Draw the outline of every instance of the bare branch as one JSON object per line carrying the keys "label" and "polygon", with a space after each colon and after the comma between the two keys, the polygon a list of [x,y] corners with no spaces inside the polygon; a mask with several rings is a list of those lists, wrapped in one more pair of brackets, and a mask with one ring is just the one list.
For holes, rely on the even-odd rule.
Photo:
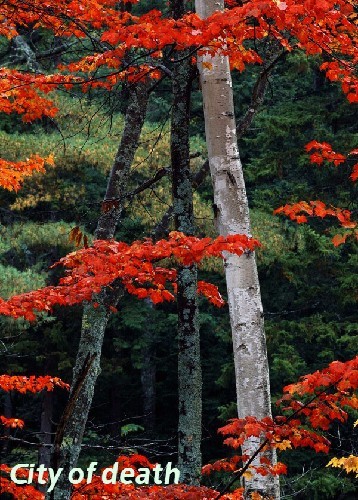
{"label": "bare branch", "polygon": [[248,109],[241,120],[239,122],[236,129],[237,135],[238,140],[246,133],[252,122],[258,110],[263,102],[266,89],[271,71],[281,58],[285,57],[286,53],[285,49],[283,52],[280,48],[276,50],[274,55],[268,62],[268,64],[259,75],[254,86],[252,93],[251,101]]}

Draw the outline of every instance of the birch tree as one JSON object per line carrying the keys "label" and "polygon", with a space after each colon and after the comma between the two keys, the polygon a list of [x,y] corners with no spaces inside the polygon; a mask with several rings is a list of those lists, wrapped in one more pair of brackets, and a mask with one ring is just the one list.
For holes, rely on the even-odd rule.
{"label": "birch tree", "polygon": [[[204,53],[198,57],[198,63],[203,99],[206,138],[209,162],[214,192],[214,206],[216,226],[220,235],[237,234],[251,235],[251,231],[248,202],[237,142],[232,83],[228,57],[218,53],[213,56]],[[271,415],[270,385],[262,303],[255,256],[255,252],[247,252],[239,257],[228,253],[224,261],[233,345],[236,382],[238,415],[241,419],[251,414],[260,419]],[[246,496],[252,491],[256,491],[267,497],[279,498],[279,487],[277,478],[256,474],[250,479],[245,481]],[[196,0],[196,11],[202,18],[206,18],[216,11],[224,8],[224,0]],[[252,437],[246,441],[243,447],[243,454],[252,456],[260,444],[260,438]],[[273,450],[268,453],[271,463],[277,462]]]}

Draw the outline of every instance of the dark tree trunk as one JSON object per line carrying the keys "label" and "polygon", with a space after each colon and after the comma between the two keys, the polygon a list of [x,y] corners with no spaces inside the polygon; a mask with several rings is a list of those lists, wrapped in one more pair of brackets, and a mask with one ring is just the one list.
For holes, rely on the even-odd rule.
{"label": "dark tree trunk", "polygon": [[[13,409],[12,404],[11,392],[10,391],[5,393],[4,400],[4,406],[3,415],[7,418],[11,418]],[[3,443],[2,449],[1,451],[3,456],[6,458],[8,452],[9,446],[9,440],[5,439]],[[10,428],[6,427],[4,427],[4,437],[9,437],[10,435]]]}
{"label": "dark tree trunk", "polygon": [[[181,481],[190,484],[199,484],[201,472],[201,425],[202,403],[202,381],[200,355],[200,339],[198,321],[197,290],[197,270],[196,265],[182,266],[178,269],[177,291],[178,313],[178,381],[179,403],[178,442],[178,467],[181,472]],[[189,235],[194,235],[194,227],[192,185],[190,173],[189,131],[190,117],[190,105],[192,74],[193,70],[188,52],[182,51],[175,56],[172,82],[173,99],[171,129],[171,151],[173,206],[175,229]],[[180,18],[185,12],[184,0],[172,0],[173,17]]]}
{"label": "dark tree trunk", "polygon": [[144,346],[142,350],[142,357],[141,378],[143,401],[143,421],[146,432],[150,434],[154,431],[156,415],[156,373],[155,358],[154,337],[154,333],[150,328],[143,335]]}
{"label": "dark tree trunk", "polygon": [[42,406],[41,421],[40,434],[40,438],[42,445],[39,450],[39,456],[38,460],[39,464],[44,464],[46,468],[50,467],[51,452],[52,434],[53,405],[53,391],[44,391],[43,395]]}
{"label": "dark tree trunk", "polygon": [[[56,486],[47,498],[53,500],[66,500],[70,498],[71,486],[67,480],[69,471],[75,467],[80,453],[83,435],[94,393],[95,384],[100,371],[100,359],[105,329],[109,318],[108,306],[117,302],[121,292],[117,286],[116,292],[105,290],[95,297],[100,306],[95,309],[91,303],[84,305],[81,335],[71,388],[69,401],[57,430],[52,455],[52,466],[56,471],[60,466],[64,469]],[[95,235],[95,239],[109,239],[113,237],[123,209],[123,196],[125,192],[129,172],[139,140],[145,117],[148,99],[148,90],[146,84],[138,83],[130,88],[129,102],[125,119],[125,126],[109,179],[102,213],[99,219]]]}
{"label": "dark tree trunk", "polygon": [[156,365],[155,361],[156,347],[155,343],[156,339],[155,330],[152,325],[151,318],[151,313],[154,307],[153,302],[149,299],[144,300],[148,306],[148,325],[143,335],[142,359],[141,374],[141,379],[143,402],[143,424],[147,433],[152,434],[155,428],[156,412]]}
{"label": "dark tree trunk", "polygon": [[[42,405],[41,420],[40,433],[39,437],[41,442],[41,447],[39,448],[38,459],[38,464],[43,465],[48,469],[51,465],[51,455],[52,433],[53,405],[53,397],[54,399],[53,391],[44,391],[43,394]],[[45,485],[39,485],[38,488],[41,492],[46,492],[47,486]]]}

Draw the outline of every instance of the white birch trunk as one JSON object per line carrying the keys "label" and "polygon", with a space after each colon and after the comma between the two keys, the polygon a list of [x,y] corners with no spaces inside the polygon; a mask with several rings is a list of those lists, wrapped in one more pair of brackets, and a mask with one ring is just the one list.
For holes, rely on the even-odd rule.
{"label": "white birch trunk", "polygon": [[[237,143],[232,84],[228,57],[217,54],[213,57],[206,55],[198,58],[198,62],[203,98],[206,138],[210,168],[213,183],[215,216],[218,232],[223,236],[237,233],[251,235],[248,203]],[[226,255],[225,268],[233,345],[236,380],[238,415],[240,419],[251,414],[259,419],[271,415],[270,387],[262,304],[255,255],[251,252],[238,257],[231,254]],[[277,478],[255,474],[250,480],[246,480],[245,493],[250,498],[250,491],[257,491],[267,498],[279,499],[279,484]],[[223,9],[224,0],[196,0],[196,10],[200,17],[205,18],[215,11]],[[247,440],[243,448],[243,453],[251,456],[260,444],[259,438],[252,438]],[[277,458],[274,452],[270,452],[268,457],[274,464]],[[203,60],[211,64],[203,66]]]}

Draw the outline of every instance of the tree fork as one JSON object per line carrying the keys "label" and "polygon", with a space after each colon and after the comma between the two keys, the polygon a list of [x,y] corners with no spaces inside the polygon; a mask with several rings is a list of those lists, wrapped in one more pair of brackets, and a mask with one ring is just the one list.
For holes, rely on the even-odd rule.
{"label": "tree fork", "polygon": [[[114,291],[104,290],[96,296],[96,300],[99,304],[99,308],[94,308],[92,303],[84,305],[80,342],[73,372],[73,378],[69,401],[64,413],[64,417],[57,429],[54,446],[52,450],[52,462],[54,468],[63,467],[64,469],[53,491],[45,497],[50,500],[69,500],[71,493],[71,485],[68,480],[68,471],[75,467],[80,453],[82,440],[94,392],[95,383],[100,372],[100,359],[105,330],[109,316],[108,306],[117,304],[122,289],[118,286],[114,286]],[[110,174],[104,201],[115,198],[119,200],[100,214],[94,239],[109,239],[114,236],[115,230],[123,210],[123,195],[126,189],[129,171],[138,145],[141,132],[144,123],[148,100],[148,87],[143,82],[130,86],[129,102],[126,113],[125,124],[121,140]],[[87,366],[89,358],[92,362]]]}

